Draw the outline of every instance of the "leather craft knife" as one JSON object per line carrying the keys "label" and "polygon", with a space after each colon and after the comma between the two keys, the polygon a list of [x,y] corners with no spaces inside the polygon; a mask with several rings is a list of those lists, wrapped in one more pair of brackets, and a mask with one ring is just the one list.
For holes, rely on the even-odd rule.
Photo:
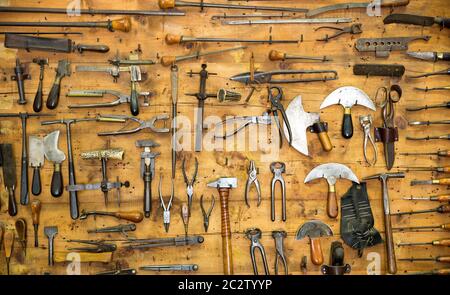
{"label": "leather craft knife", "polygon": [[431,26],[437,24],[444,28],[450,28],[450,18],[436,17],[432,17],[416,15],[406,14],[392,14],[387,16],[384,20],[384,24],[390,24],[394,23],[401,24],[408,24],[424,26]]}
{"label": "leather craft knife", "polygon": [[436,62],[437,61],[441,60],[446,61],[450,61],[450,52],[427,52],[415,51],[406,52],[408,56],[423,60]]}

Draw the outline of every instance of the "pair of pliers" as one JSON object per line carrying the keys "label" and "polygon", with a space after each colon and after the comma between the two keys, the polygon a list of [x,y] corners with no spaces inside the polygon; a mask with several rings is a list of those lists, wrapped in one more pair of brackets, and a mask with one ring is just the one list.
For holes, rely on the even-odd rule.
{"label": "pair of pliers", "polygon": [[71,251],[75,251],[91,253],[97,253],[114,252],[117,248],[118,247],[114,244],[110,243],[106,243],[103,241],[78,240],[77,240],[68,240],[67,242],[79,243],[84,244],[90,245],[94,245],[97,247],[78,247],[68,248],[67,250]]}
{"label": "pair of pliers", "polygon": [[259,249],[262,259],[264,267],[264,271],[265,275],[269,275],[269,270],[267,262],[266,255],[264,248],[260,241],[262,234],[261,230],[258,228],[251,228],[246,230],[245,234],[247,238],[251,241],[250,250],[250,256],[251,256],[254,273],[256,275],[258,275],[258,271],[255,254],[256,249]]}
{"label": "pair of pliers", "polygon": [[188,200],[189,216],[191,216],[192,200],[193,200],[194,190],[194,183],[195,183],[198,171],[198,161],[196,157],[195,159],[195,164],[194,173],[191,180],[189,180],[189,179],[186,172],[185,163],[185,159],[183,159],[182,166],[182,171],[184,179],[186,185],[186,189]]}
{"label": "pair of pliers", "polygon": [[248,200],[248,196],[250,189],[251,185],[254,183],[256,188],[258,197],[257,206],[259,207],[261,203],[261,195],[260,186],[259,182],[257,178],[257,169],[254,161],[252,160],[251,159],[250,164],[248,170],[248,178],[246,183],[245,198],[245,202],[250,209],[250,205]]}
{"label": "pair of pliers", "polygon": [[[281,87],[277,86],[273,86],[268,88],[268,93],[271,104],[271,108],[270,110],[274,117],[279,132],[280,138],[280,147],[282,147],[282,137],[284,136],[291,146],[292,142],[292,137],[293,139],[291,127],[283,105],[282,105],[281,101],[283,97],[283,92]],[[288,139],[282,130],[281,123],[279,118],[278,111],[281,113],[283,120],[288,132],[289,137]]]}
{"label": "pair of pliers", "polygon": [[119,122],[125,122],[130,120],[138,123],[140,125],[137,127],[132,129],[128,129],[123,130],[102,132],[98,133],[98,137],[99,136],[120,135],[136,133],[144,129],[149,129],[157,133],[166,133],[171,130],[168,128],[159,128],[155,127],[155,122],[161,120],[165,122],[170,117],[166,114],[160,114],[162,115],[157,115],[153,117],[149,120],[144,121],[139,119],[135,117],[122,115],[109,115],[101,116],[97,119],[100,121],[103,119],[115,119]]}
{"label": "pair of pliers", "polygon": [[333,29],[338,31],[334,35],[328,36],[327,34],[324,38],[320,39],[317,39],[317,41],[324,41],[326,42],[333,38],[335,38],[343,34],[349,33],[350,34],[361,34],[362,32],[362,25],[361,23],[357,23],[350,26],[351,27],[346,27],[342,28],[330,26],[322,26],[315,29],[315,31],[322,29]]}
{"label": "pair of pliers", "polygon": [[222,131],[224,126],[232,126],[236,125],[235,122],[242,121],[242,125],[237,125],[237,128],[230,132],[228,132],[224,135],[215,135],[214,138],[221,138],[225,139],[236,134],[251,124],[255,124],[270,125],[272,122],[271,116],[265,111],[261,116],[245,116],[229,118],[215,125],[216,130]]}

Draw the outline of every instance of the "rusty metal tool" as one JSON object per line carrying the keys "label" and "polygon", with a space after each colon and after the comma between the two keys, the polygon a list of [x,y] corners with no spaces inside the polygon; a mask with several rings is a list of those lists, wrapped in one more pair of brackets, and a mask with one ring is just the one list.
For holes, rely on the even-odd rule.
{"label": "rusty metal tool", "polygon": [[261,192],[259,180],[257,178],[258,171],[256,166],[255,161],[251,160],[247,171],[248,177],[246,184],[245,193],[245,201],[248,208],[250,208],[248,197],[252,184],[254,184],[257,192],[257,207],[259,207],[261,203]]}
{"label": "rusty metal tool", "polygon": [[[253,76],[251,72],[247,72],[235,75],[230,78],[230,80],[246,84],[246,85],[253,84],[264,84],[268,83],[273,84],[299,83],[316,82],[323,82],[330,81],[338,79],[338,73],[333,70],[274,70],[272,71],[254,71]],[[303,78],[302,79],[303,75],[315,75],[318,74],[324,74],[323,77]],[[286,76],[291,77],[295,75],[299,75],[300,77],[276,79],[275,76]]]}
{"label": "rusty metal tool", "polygon": [[443,150],[441,151],[431,152],[427,152],[421,153],[423,152],[416,152],[400,153],[400,155],[408,156],[423,155],[434,155],[440,157],[450,157],[450,151],[448,150]]}
{"label": "rusty metal tool", "polygon": [[421,261],[431,261],[445,263],[450,263],[450,256],[438,256],[436,257],[418,258],[417,257],[405,258],[400,258],[399,261],[406,261],[410,262]]}
{"label": "rusty metal tool", "polygon": [[15,228],[17,235],[17,239],[21,246],[21,249],[24,257],[26,256],[27,244],[27,223],[25,219],[24,218],[20,218],[16,220],[15,224]]}
{"label": "rusty metal tool", "polygon": [[432,140],[450,140],[450,134],[446,134],[448,135],[438,135],[434,136],[418,137],[406,136],[406,139],[409,140],[417,140],[415,141],[423,140],[427,140],[425,141]]}
{"label": "rusty metal tool", "polygon": [[403,212],[392,213],[391,215],[401,216],[406,215],[420,214],[427,213],[432,213],[434,212],[443,214],[448,213],[450,213],[450,205],[442,205],[440,206],[432,209],[415,211]]}
{"label": "rusty metal tool", "polygon": [[98,132],[98,136],[109,136],[124,135],[133,134],[138,132],[142,130],[149,129],[154,132],[159,133],[166,133],[170,132],[170,129],[165,127],[159,128],[155,126],[157,121],[163,121],[165,126],[165,122],[169,119],[169,115],[165,114],[161,114],[150,118],[149,120],[142,120],[138,118],[132,116],[122,115],[112,115],[98,116],[98,122],[109,122],[113,121],[118,122],[127,122],[131,121],[135,122],[139,124],[137,127],[129,129],[122,129],[115,131]]}
{"label": "rusty metal tool", "polygon": [[182,203],[181,208],[181,218],[184,226],[185,234],[186,238],[188,236],[189,218],[189,211],[188,204],[186,203]]}
{"label": "rusty metal tool", "polygon": [[172,179],[175,179],[176,170],[177,154],[177,148],[177,115],[178,93],[178,73],[179,73],[177,65],[173,64],[171,67],[171,96],[172,106],[171,110],[172,112],[171,116],[172,120],[171,129],[171,138],[172,156],[171,161],[172,159]]}
{"label": "rusty metal tool", "polygon": [[440,108],[445,108],[450,109],[450,101],[440,104],[430,105],[419,106],[417,107],[408,107],[407,106],[406,111],[418,111],[431,109]]}
{"label": "rusty metal tool", "polygon": [[442,60],[443,61],[450,61],[450,52],[440,52],[420,51],[411,51],[406,53],[408,56],[427,61],[432,61],[434,62]]}
{"label": "rusty metal tool", "polygon": [[65,162],[66,156],[62,151],[58,149],[58,144],[60,132],[58,129],[45,136],[43,141],[44,145],[44,154],[47,159],[48,160],[53,163],[54,169],[52,177],[51,186],[50,190],[53,197],[60,197],[63,192],[63,179],[61,169],[61,165],[64,160]]}
{"label": "rusty metal tool", "polygon": [[203,195],[201,195],[200,200],[200,205],[203,217],[203,221],[205,232],[208,232],[209,224],[210,217],[215,205],[215,200],[214,195],[211,195],[211,203],[209,208],[207,212],[203,204]]}
{"label": "rusty metal tool", "polygon": [[269,60],[274,61],[298,60],[303,61],[303,60],[320,61],[324,62],[328,61],[332,61],[333,60],[325,56],[321,57],[302,56],[294,55],[283,52],[276,50],[271,50],[268,56]]}
{"label": "rusty metal tool", "polygon": [[410,182],[411,186],[418,185],[450,185],[450,178],[444,178],[440,179],[422,180],[414,180]]}
{"label": "rusty metal tool", "polygon": [[33,195],[37,196],[41,194],[42,189],[40,173],[41,168],[44,164],[45,157],[44,156],[44,143],[43,139],[38,136],[29,136],[29,150],[28,148],[29,156],[29,164],[33,169],[32,184],[32,188],[31,190]]}
{"label": "rusty metal tool", "polygon": [[151,184],[153,179],[155,175],[155,158],[161,154],[158,152],[152,152],[151,149],[160,145],[152,140],[137,140],[136,143],[136,147],[144,148],[144,150],[141,154],[140,169],[141,178],[142,176],[144,183],[144,199],[143,204],[145,217],[148,218],[150,217],[152,208],[152,195]]}
{"label": "rusty metal tool", "polygon": [[362,28],[362,24],[360,23],[355,23],[348,27],[340,28],[341,27],[326,26],[322,26],[315,29],[315,31],[317,31],[323,29],[330,29],[338,31],[334,34],[330,36],[328,34],[324,37],[319,39],[316,39],[316,41],[323,41],[327,42],[331,39],[335,38],[344,34],[350,34],[354,35],[363,33]]}
{"label": "rusty metal tool", "polygon": [[419,36],[415,37],[401,37],[379,38],[361,38],[356,41],[356,49],[361,52],[375,52],[376,57],[382,57],[386,58],[389,57],[391,51],[403,51],[408,49],[408,44],[413,41],[418,40],[422,40],[426,41],[430,40],[431,36]]}
{"label": "rusty metal tool", "polygon": [[386,245],[387,256],[388,268],[388,272],[394,275],[397,271],[397,267],[396,263],[394,243],[393,236],[393,231],[391,221],[390,203],[389,196],[389,191],[387,183],[388,179],[393,178],[403,178],[406,176],[402,171],[397,173],[383,173],[370,176],[363,178],[364,181],[368,180],[377,179],[381,181],[382,187],[382,193],[384,216],[385,233]]}
{"label": "rusty metal tool", "polygon": [[18,90],[19,94],[19,98],[17,102],[18,104],[23,105],[27,103],[25,92],[24,80],[28,80],[31,79],[31,75],[28,74],[28,67],[25,67],[25,65],[21,63],[19,58],[16,58],[16,65],[14,69],[15,75],[11,76],[11,80],[16,81],[17,83]]}
{"label": "rusty metal tool", "polygon": [[170,216],[171,218],[170,211],[171,209],[174,196],[174,181],[172,178],[171,194],[168,203],[166,204],[163,197],[162,192],[162,175],[160,175],[160,178],[158,190],[159,194],[160,204],[163,209],[163,222],[166,233],[168,233],[170,224]]}
{"label": "rusty metal tool", "polygon": [[396,245],[400,247],[405,246],[417,246],[428,245],[437,246],[450,247],[450,239],[442,239],[440,240],[434,240],[430,242],[417,242],[399,243]]}
{"label": "rusty metal tool", "polygon": [[186,173],[185,160],[186,160],[184,157],[182,164],[182,170],[184,181],[186,185],[186,189],[189,212],[189,217],[191,214],[192,202],[194,194],[194,185],[197,177],[198,171],[198,161],[196,157],[195,158],[195,166],[193,175],[191,179],[189,179]]}
{"label": "rusty metal tool", "polygon": [[311,170],[305,178],[304,183],[307,183],[316,179],[325,178],[328,184],[327,214],[331,218],[336,218],[338,215],[338,204],[336,190],[335,186],[338,179],[342,178],[347,179],[358,184],[359,182],[358,178],[350,168],[342,164],[336,163],[326,163],[318,166]]}
{"label": "rusty metal tool", "polygon": [[3,183],[8,193],[8,212],[10,216],[16,216],[18,212],[16,203],[15,194],[15,190],[17,181],[16,176],[16,166],[14,157],[12,144],[2,143],[0,146],[2,158]]}
{"label": "rusty metal tool", "polygon": [[192,54],[185,55],[181,56],[162,56],[160,60],[160,63],[164,66],[171,66],[178,62],[186,60],[195,59],[199,59],[199,57],[213,55],[219,54],[227,52],[239,50],[248,48],[246,47],[248,46],[237,46],[239,47],[235,47],[221,50],[211,51],[206,51],[204,52],[198,51]]}
{"label": "rusty metal tool", "polygon": [[41,206],[41,201],[37,200],[34,200],[31,204],[32,218],[34,233],[34,247],[39,247],[38,236],[38,232],[40,220]]}
{"label": "rusty metal tool", "polygon": [[134,211],[126,211],[128,212],[122,211],[115,212],[95,211],[87,211],[83,210],[80,216],[80,220],[84,220],[88,218],[88,216],[109,216],[114,217],[118,219],[121,219],[137,223],[141,222],[143,220],[143,216],[142,212]]}
{"label": "rusty metal tool", "polygon": [[120,208],[120,189],[122,186],[129,187],[130,185],[129,181],[121,182],[117,179],[117,182],[109,182],[107,175],[107,160],[123,160],[124,150],[120,148],[115,149],[98,150],[90,151],[81,153],[81,158],[85,160],[97,159],[101,160],[102,181],[100,183],[82,184],[77,184],[69,185],[65,188],[70,192],[74,191],[77,192],[85,190],[96,190],[100,189],[103,193],[106,208],[108,205],[108,194],[110,190],[117,189],[117,203]]}
{"label": "rusty metal tool", "polygon": [[416,231],[429,230],[434,231],[434,229],[441,229],[446,231],[450,231],[450,223],[446,224],[437,225],[425,226],[407,227],[397,228],[393,228],[393,230],[404,231]]}
{"label": "rusty metal tool", "polygon": [[71,64],[69,60],[65,59],[58,62],[58,66],[56,70],[56,76],[52,87],[49,93],[46,103],[47,108],[50,109],[55,109],[57,106],[59,102],[61,87],[61,81],[64,77],[69,76],[70,76],[72,72],[71,69]]}
{"label": "rusty metal tool", "polygon": [[112,32],[118,31],[127,32],[131,31],[131,21],[129,17],[115,20],[100,21],[94,22],[0,22],[0,26],[15,27],[48,27],[69,28],[73,27],[82,28],[105,28]]}
{"label": "rusty metal tool", "polygon": [[[117,106],[121,104],[130,104],[131,100],[130,96],[113,90],[70,90],[66,95],[66,97],[74,97],[79,98],[84,97],[86,98],[103,97],[106,95],[110,95],[118,98],[113,101],[101,103],[97,103],[79,104],[70,105],[67,107],[72,109],[79,108],[97,108],[110,107]],[[149,92],[139,92],[138,95],[139,98],[143,97],[143,101],[140,106],[149,106],[149,98],[152,94]]]}
{"label": "rusty metal tool", "polygon": [[406,70],[405,66],[398,64],[369,64],[366,63],[362,64],[353,64],[353,74],[355,75],[364,76],[368,78],[378,76],[385,77],[389,77],[391,78],[396,77],[401,78],[404,74]]}
{"label": "rusty metal tool", "polygon": [[102,253],[113,252],[117,250],[117,246],[115,244],[111,243],[107,243],[103,241],[80,240],[79,240],[70,240],[70,239],[66,241],[69,243],[79,243],[83,244],[92,245],[95,247],[70,247],[66,250],[78,252],[93,253]]}
{"label": "rusty metal tool", "polygon": [[418,15],[406,14],[402,14],[396,13],[398,14],[390,14],[383,20],[384,24],[409,24],[423,26],[432,26],[437,23],[441,28],[450,28],[450,18],[436,17],[431,17]]}
{"label": "rusty metal tool", "polygon": [[309,237],[310,241],[311,260],[314,265],[322,265],[324,260],[323,255],[320,239],[321,237],[330,236],[334,235],[331,228],[326,224],[321,221],[316,220],[312,220],[305,223],[300,227],[296,234],[296,240],[301,240],[305,238],[305,237]]}
{"label": "rusty metal tool", "polygon": [[278,181],[281,187],[281,193],[282,213],[282,221],[285,222],[287,218],[286,197],[286,185],[284,180],[282,174],[286,172],[286,167],[285,163],[281,162],[274,162],[270,164],[270,169],[273,174],[273,177],[271,181],[271,220],[275,222],[275,186]]}
{"label": "rusty metal tool", "polygon": [[4,232],[3,237],[3,246],[5,253],[7,271],[7,275],[10,275],[10,264],[12,253],[14,249],[15,233],[14,229],[8,229]]}
{"label": "rusty metal tool", "polygon": [[174,0],[158,0],[158,4],[161,9],[165,10],[174,8],[179,7],[199,7],[203,12],[203,8],[210,7],[210,8],[229,9],[255,10],[266,11],[274,11],[295,12],[306,12],[309,10],[302,8],[280,7],[265,6],[243,5],[224,4],[218,3],[210,3],[201,1],[199,2],[193,2]]}
{"label": "rusty metal tool", "polygon": [[275,242],[276,257],[275,260],[275,275],[279,275],[279,263],[280,261],[285,271],[285,275],[288,275],[288,265],[287,260],[285,255],[284,246],[283,244],[284,240],[287,236],[287,232],[283,230],[275,230],[277,231],[272,231],[272,236]]}
{"label": "rusty metal tool", "polygon": [[[237,116],[229,118],[221,122],[218,122],[215,126],[215,130],[219,131],[214,135],[215,138],[221,138],[225,139],[236,134],[240,131],[244,129],[251,124],[255,124],[268,125],[272,124],[272,119],[270,115],[265,111],[261,116]],[[226,133],[223,135],[218,135],[217,133],[223,131],[225,125]]]}
{"label": "rusty metal tool", "polygon": [[443,167],[414,167],[410,166],[408,167],[402,166],[398,168],[407,172],[414,171],[431,171],[441,173],[450,173],[450,168],[449,166]]}
{"label": "rusty metal tool", "polygon": [[223,267],[225,275],[229,275],[233,274],[233,268],[232,245],[232,241],[231,239],[232,235],[230,223],[230,217],[228,203],[229,196],[231,188],[237,188],[237,178],[226,177],[222,177],[215,181],[211,182],[206,185],[209,187],[213,187],[217,188],[220,198],[221,207],[222,241]]}
{"label": "rusty metal tool", "polygon": [[343,275],[351,272],[351,266],[348,264],[344,264],[344,249],[341,242],[339,241],[335,241],[331,243],[330,256],[330,265],[323,265],[321,266],[321,270],[322,274],[327,275]]}
{"label": "rusty metal tool", "polygon": [[438,121],[409,121],[408,124],[410,126],[421,126],[426,125],[424,126],[437,125],[443,125],[450,124],[450,120],[440,120]]}
{"label": "rusty metal tool", "polygon": [[33,109],[35,112],[39,112],[42,110],[43,106],[43,82],[44,78],[45,66],[49,64],[49,62],[48,58],[34,58],[32,62],[38,65],[39,65],[40,69],[39,82],[33,105]]}
{"label": "rusty metal tool", "polygon": [[413,79],[417,78],[421,78],[426,77],[440,75],[450,75],[450,68],[446,68],[448,69],[432,72],[424,74],[411,76],[407,76],[407,78]]}
{"label": "rusty metal tool", "polygon": [[302,42],[299,40],[274,40],[271,35],[268,39],[260,39],[262,40],[254,39],[241,39],[233,38],[199,37],[195,37],[179,35],[170,34],[166,34],[165,41],[167,45],[171,45],[189,43],[198,43],[207,42],[220,43],[224,42],[229,43],[257,43],[266,44],[289,43],[297,43]]}
{"label": "rusty metal tool", "polygon": [[258,14],[260,13],[252,14],[232,14],[225,13],[221,14],[216,14],[211,16],[211,21],[224,19],[228,19],[249,18],[276,18],[291,17],[294,15],[283,13],[268,13]]}
{"label": "rusty metal tool", "polygon": [[[328,12],[340,10],[360,9],[360,8],[369,10],[373,10],[377,4],[375,4],[372,2],[364,2],[356,3],[352,2],[350,3],[342,3],[325,6],[310,10],[306,13],[306,17],[310,17],[314,16]],[[405,6],[409,4],[410,0],[397,0],[387,1],[385,0],[380,3],[381,7],[391,8]]]}
{"label": "rusty metal tool", "polygon": [[261,230],[258,228],[250,228],[245,231],[245,235],[250,241],[251,242],[250,247],[250,254],[252,262],[253,270],[255,275],[258,275],[258,271],[256,259],[255,254],[256,249],[259,249],[262,258],[264,269],[264,271],[265,275],[269,275],[269,270],[265,251],[263,246],[260,241],[262,234]]}
{"label": "rusty metal tool", "polygon": [[273,18],[275,19],[248,20],[234,20],[222,21],[222,24],[229,25],[252,25],[267,24],[271,25],[276,24],[312,24],[331,23],[335,24],[344,23],[349,23],[354,20],[351,18],[314,18],[316,19],[300,18],[279,19]]}
{"label": "rusty metal tool", "polygon": [[198,271],[199,267],[197,264],[176,264],[174,265],[151,265],[139,267],[140,270],[149,271],[159,271],[157,272],[164,271],[180,271],[187,272]]}
{"label": "rusty metal tool", "polygon": [[48,240],[48,264],[49,266],[53,266],[54,264],[54,239],[55,237],[58,233],[58,227],[56,226],[48,226],[44,227],[44,234],[47,236]]}
{"label": "rusty metal tool", "polygon": [[173,246],[177,247],[182,246],[187,246],[200,244],[204,242],[204,236],[184,236],[182,237],[170,238],[148,239],[129,239],[123,242],[128,245],[127,246],[128,249],[146,249],[164,247]]}
{"label": "rusty metal tool", "polygon": [[404,197],[403,200],[411,200],[418,201],[422,200],[440,202],[450,202],[450,194],[443,194],[441,195],[435,195],[423,197],[424,196],[418,196]]}
{"label": "rusty metal tool", "polygon": [[128,238],[129,237],[127,233],[128,232],[137,230],[136,229],[136,225],[134,224],[120,224],[116,226],[115,226],[99,228],[91,229],[92,230],[87,230],[87,233],[121,233],[124,237]]}
{"label": "rusty metal tool", "polygon": [[443,86],[435,87],[431,87],[431,88],[427,86],[428,87],[414,87],[415,90],[427,92],[430,91],[437,91],[446,90],[450,90],[450,85],[448,86]]}

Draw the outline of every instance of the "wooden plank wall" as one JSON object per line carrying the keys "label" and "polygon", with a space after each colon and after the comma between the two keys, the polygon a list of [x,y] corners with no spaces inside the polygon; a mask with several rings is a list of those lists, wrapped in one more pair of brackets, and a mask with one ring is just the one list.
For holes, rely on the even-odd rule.
{"label": "wooden plank wall", "polygon": [[[325,83],[294,84],[284,87],[285,105],[297,95],[301,95],[306,111],[318,111],[324,97],[338,87],[351,85],[363,89],[372,99],[379,87],[400,84],[403,90],[403,97],[397,105],[396,120],[401,137],[396,146],[396,152],[417,151],[432,151],[449,147],[445,141],[415,142],[405,140],[406,135],[439,135],[449,133],[446,126],[420,127],[407,127],[406,120],[445,119],[444,110],[433,110],[410,114],[405,112],[405,106],[440,103],[447,99],[445,91],[427,93],[415,91],[414,87],[446,86],[449,80],[443,76],[413,80],[353,76],[352,65],[356,63],[397,63],[405,65],[408,75],[446,69],[446,62],[431,63],[408,58],[403,52],[393,52],[389,59],[376,59],[373,54],[358,53],[353,45],[358,37],[418,36],[432,35],[430,42],[417,41],[410,44],[410,50],[450,51],[449,31],[436,26],[424,27],[401,25],[383,25],[383,17],[368,17],[364,11],[345,11],[329,13],[327,17],[350,17],[363,24],[363,34],[359,36],[346,35],[328,43],[313,41],[327,32],[314,32],[316,25],[228,26],[210,22],[211,15],[228,12],[224,10],[185,8],[187,17],[133,17],[131,33],[111,33],[101,29],[79,29],[84,35],[71,37],[75,42],[106,44],[112,48],[108,54],[58,54],[7,49],[0,45],[0,112],[32,112],[32,102],[38,81],[38,66],[30,64],[32,80],[25,82],[29,103],[24,106],[17,105],[16,83],[10,80],[16,56],[27,64],[36,56],[49,57],[51,66],[45,70],[44,93],[49,93],[58,59],[69,58],[73,65],[102,65],[118,52],[123,58],[139,46],[142,50],[141,58],[155,60],[164,55],[182,55],[201,50],[212,50],[233,46],[225,44],[198,44],[186,46],[168,46],[163,42],[166,33],[200,36],[251,38],[268,38],[270,33],[275,39],[305,38],[301,44],[252,45],[246,50],[180,63],[180,92],[178,113],[193,120],[196,99],[182,94],[198,90],[198,78],[189,78],[184,72],[200,70],[200,63],[207,62],[209,71],[219,73],[208,80],[207,88],[211,92],[223,87],[247,94],[249,89],[227,79],[231,76],[248,70],[251,52],[255,55],[256,68],[263,70],[284,69],[333,69],[339,71],[339,80]],[[300,261],[303,255],[310,256],[308,241],[295,241],[295,232],[306,220],[319,219],[330,225],[334,233],[333,237],[323,239],[322,246],[328,263],[330,242],[339,239],[339,221],[329,219],[325,213],[327,187],[325,181],[303,184],[304,177],[313,167],[322,163],[337,162],[349,165],[359,178],[385,171],[383,149],[378,145],[378,161],[376,167],[370,167],[364,162],[362,146],[363,134],[358,125],[357,116],[369,113],[367,109],[354,107],[355,134],[351,140],[342,139],[340,132],[343,109],[336,106],[321,110],[321,118],[330,124],[330,136],[335,149],[329,153],[322,152],[315,134],[308,135],[311,159],[299,154],[285,144],[278,158],[264,160],[262,151],[206,151],[199,153],[184,151],[178,153],[175,193],[170,230],[168,234],[164,232],[161,209],[154,209],[152,216],[137,225],[136,237],[171,237],[184,235],[183,224],[179,215],[181,203],[186,200],[185,187],[181,172],[181,159],[186,159],[190,168],[196,156],[200,163],[189,233],[203,235],[206,241],[199,246],[138,251],[117,251],[112,259],[132,268],[152,264],[197,263],[201,274],[222,274],[222,260],[220,222],[220,209],[217,202],[211,218],[209,233],[204,233],[199,201],[200,195],[219,197],[216,190],[206,187],[207,183],[222,175],[236,176],[240,186],[231,192],[230,202],[234,265],[235,274],[252,274],[248,240],[243,236],[246,228],[258,226],[263,232],[263,241],[272,274],[275,254],[271,230],[283,229],[288,232],[285,247],[290,274],[300,274]],[[157,134],[146,131],[129,136],[100,138],[95,133],[117,127],[96,123],[80,123],[73,126],[73,149],[78,183],[97,182],[100,178],[100,162],[82,160],[79,152],[108,147],[122,147],[125,151],[125,160],[108,162],[109,179],[120,178],[131,182],[130,189],[122,189],[122,210],[142,210],[143,183],[139,175],[140,150],[134,146],[137,139],[152,139],[161,144],[161,156],[156,159],[156,179],[153,183],[153,208],[158,208],[157,189],[159,175],[164,175],[163,192],[170,192],[170,134]],[[48,194],[53,166],[47,161],[42,172],[43,192],[38,198],[43,203],[39,248],[33,248],[31,208],[19,205],[19,214],[15,219],[7,215],[7,193],[1,188],[2,202],[1,221],[12,227],[17,217],[25,217],[29,225],[27,257],[22,258],[17,242],[11,262],[11,273],[16,274],[65,274],[67,265],[59,263],[53,267],[47,266],[47,241],[43,233],[43,226],[58,225],[59,233],[55,240],[57,251],[65,251],[67,239],[91,239],[96,237],[86,233],[87,229],[117,224],[115,220],[104,218],[73,221],[69,217],[67,192],[59,200]],[[63,96],[70,89],[112,89],[129,93],[128,74],[123,74],[116,84],[107,74],[84,74],[75,72],[63,80],[61,101],[56,111],[45,110],[58,118],[83,117],[96,114],[129,114],[128,105],[108,109],[69,110],[66,105],[80,101]],[[436,203],[404,201],[402,197],[445,193],[449,187],[409,186],[412,179],[426,179],[439,176],[431,172],[407,173],[406,179],[389,181],[392,212],[436,208]],[[170,69],[159,65],[147,67],[149,79],[140,85],[140,89],[153,91],[151,106],[143,109],[139,118],[148,119],[157,114],[170,114]],[[256,92],[249,103],[220,103],[212,99],[206,101],[205,116],[258,115],[267,109],[267,91]],[[270,183],[272,175],[268,166],[273,159],[286,162],[287,202],[287,222],[280,222],[281,200],[277,199],[277,221],[270,222]],[[262,205],[257,209],[253,190],[250,210],[244,203],[246,168],[250,159],[255,160],[259,169],[259,180],[262,186]],[[352,274],[366,274],[370,259],[366,256],[373,251],[381,256],[381,273],[385,274],[385,250],[382,244],[366,250],[363,258],[357,258],[357,252],[345,245],[345,259],[352,267]],[[19,119],[1,119],[0,141],[13,143],[19,177],[21,142],[21,132]],[[442,0],[424,1],[412,0],[408,8],[399,8],[394,11],[434,16],[450,10],[450,2]],[[330,56],[334,61],[326,63],[269,62],[267,53],[272,49],[303,55]],[[156,1],[123,1],[83,1],[83,7],[122,9],[158,9]],[[393,226],[442,224],[449,221],[448,215],[425,214],[412,217],[393,218]],[[447,247],[396,247],[397,257],[432,257],[449,254]],[[368,189],[377,229],[384,232],[380,182],[370,181]],[[67,21],[66,15],[22,14],[2,14],[1,19],[7,21]],[[431,156],[416,158],[397,155],[395,165],[445,166],[449,161]],[[65,128],[61,126],[41,126],[38,118],[29,119],[28,133],[42,136],[56,129],[61,130],[60,149],[66,152]],[[448,237],[445,232],[394,233],[394,241],[427,241]],[[105,209],[102,195],[95,191],[79,193],[80,209]],[[399,274],[442,268],[446,265],[431,262],[398,262]],[[345,1],[280,1],[269,4],[312,8]],[[86,274],[112,268],[114,261],[109,264],[82,264],[81,273]],[[16,1],[0,0],[1,5],[37,6],[35,1]],[[341,196],[350,186],[349,181],[342,180],[337,183],[337,191]],[[60,0],[39,1],[39,6],[64,7]],[[102,16],[71,17],[71,21],[106,20]],[[380,109],[372,113],[375,127],[382,124]],[[308,260],[308,274],[320,274],[319,269]],[[62,167],[64,180],[67,185],[67,160]],[[117,209],[111,193],[109,210]],[[4,259],[0,258],[1,272],[5,273]],[[390,12],[383,9],[383,16]],[[194,143],[193,130],[190,139]]]}

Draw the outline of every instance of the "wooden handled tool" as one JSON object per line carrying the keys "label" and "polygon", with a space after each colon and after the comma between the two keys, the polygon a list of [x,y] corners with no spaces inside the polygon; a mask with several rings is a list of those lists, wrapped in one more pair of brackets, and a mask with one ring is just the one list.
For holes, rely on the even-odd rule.
{"label": "wooden handled tool", "polygon": [[34,239],[35,241],[34,246],[37,247],[39,246],[38,237],[38,231],[40,220],[41,205],[41,201],[37,200],[35,200],[31,203],[32,215],[32,219],[34,230]]}
{"label": "wooden handled tool", "polygon": [[398,245],[399,247],[404,246],[417,246],[426,245],[439,246],[450,247],[450,239],[443,239],[439,240],[434,240],[430,242],[424,242],[406,243],[399,243]]}
{"label": "wooden handled tool", "polygon": [[439,157],[450,157],[450,150],[442,150],[442,151],[422,153],[400,153],[400,155],[408,156],[423,155],[435,155]]}
{"label": "wooden handled tool", "polygon": [[7,273],[9,276],[10,272],[10,264],[11,256],[13,251],[14,245],[15,235],[15,231],[11,229],[9,229],[4,233],[3,242],[3,246],[5,253],[6,262],[7,266]]}
{"label": "wooden handled tool", "polygon": [[435,212],[443,214],[446,213],[450,213],[450,205],[441,205],[439,207],[427,210],[414,211],[406,212],[401,212],[390,214],[393,215],[399,215],[397,216],[405,215],[409,215],[427,213],[431,213]]}
{"label": "wooden handled tool", "polygon": [[301,56],[292,55],[279,51],[275,50],[271,50],[269,53],[269,60],[274,61],[296,60],[303,60],[320,61],[324,62],[327,61],[331,61],[331,59],[330,59],[325,56],[321,57],[317,57]]}
{"label": "wooden handled tool", "polygon": [[439,179],[423,180],[414,180],[410,182],[411,186],[418,185],[450,185],[450,178],[443,178]]}
{"label": "wooden handled tool", "polygon": [[407,200],[423,200],[441,202],[450,202],[450,194],[443,194],[441,195],[436,195],[425,197],[412,197],[414,196],[409,197],[405,197],[402,199]]}
{"label": "wooden handled tool", "polygon": [[163,66],[170,66],[178,62],[191,59],[197,59],[202,56],[206,56],[211,55],[218,54],[230,51],[238,50],[248,48],[245,46],[238,46],[240,47],[236,47],[220,50],[205,52],[195,52],[197,53],[181,56],[162,56],[160,62]]}
{"label": "wooden handled tool", "polygon": [[92,211],[82,211],[80,216],[80,220],[88,219],[86,218],[91,215],[104,216],[110,216],[114,217],[118,219],[121,219],[129,221],[136,223],[138,223],[142,221],[144,217],[142,212],[137,211],[133,211],[123,212],[122,211],[116,212],[93,211]]}
{"label": "wooden handled tool", "polygon": [[311,260],[314,265],[322,265],[324,260],[323,255],[322,247],[321,246],[320,237],[329,236],[333,236],[333,232],[329,226],[321,221],[313,220],[314,221],[309,221],[305,223],[301,226],[297,232],[296,236],[296,240],[301,240],[305,238],[305,237],[309,237],[310,241]]}

